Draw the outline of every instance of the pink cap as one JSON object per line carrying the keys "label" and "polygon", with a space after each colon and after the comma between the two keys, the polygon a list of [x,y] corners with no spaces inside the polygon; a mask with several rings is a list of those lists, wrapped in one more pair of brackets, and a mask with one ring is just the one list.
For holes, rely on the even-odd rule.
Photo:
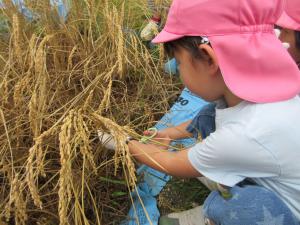
{"label": "pink cap", "polygon": [[263,103],[281,101],[289,99],[297,95],[300,91],[300,73],[297,66],[275,35],[273,30],[273,26],[282,13],[283,7],[283,1],[281,0],[211,0],[173,0],[166,24],[163,30],[153,41],[155,43],[163,43],[178,39],[185,36],[203,36],[208,37],[213,48],[217,56],[219,64],[225,83],[232,92],[241,98],[248,101],[259,103]]}
{"label": "pink cap", "polygon": [[282,27],[300,31],[300,0],[286,0],[284,11],[277,23],[277,25],[281,26]]}

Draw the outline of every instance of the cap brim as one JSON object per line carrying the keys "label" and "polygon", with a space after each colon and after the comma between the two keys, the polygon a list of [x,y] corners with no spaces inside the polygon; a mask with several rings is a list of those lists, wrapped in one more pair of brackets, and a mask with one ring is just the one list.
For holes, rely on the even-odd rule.
{"label": "cap brim", "polygon": [[[208,37],[217,56],[218,62],[225,82],[228,88],[237,96],[245,100],[257,103],[264,103],[288,100],[300,93],[300,72],[297,66],[280,41],[276,38],[275,34],[269,33],[250,33],[246,34],[240,34]],[[243,54],[242,50],[246,51]]]}
{"label": "cap brim", "polygon": [[277,23],[278,26],[294,30],[296,30],[300,31],[300,21],[298,22],[296,21],[284,12],[281,16]]}
{"label": "cap brim", "polygon": [[168,42],[184,37],[184,35],[180,35],[172,33],[170,33],[164,30],[162,30],[152,41],[152,43],[158,44],[159,43],[164,43]]}

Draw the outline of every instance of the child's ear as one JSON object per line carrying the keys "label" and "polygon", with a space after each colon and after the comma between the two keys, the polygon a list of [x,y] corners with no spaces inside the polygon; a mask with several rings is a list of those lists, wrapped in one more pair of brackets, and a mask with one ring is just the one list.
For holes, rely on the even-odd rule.
{"label": "child's ear", "polygon": [[207,55],[209,66],[215,71],[213,72],[217,72],[219,70],[219,66],[216,54],[215,53],[211,46],[207,44],[201,44],[200,46],[199,44],[199,49],[204,53]]}

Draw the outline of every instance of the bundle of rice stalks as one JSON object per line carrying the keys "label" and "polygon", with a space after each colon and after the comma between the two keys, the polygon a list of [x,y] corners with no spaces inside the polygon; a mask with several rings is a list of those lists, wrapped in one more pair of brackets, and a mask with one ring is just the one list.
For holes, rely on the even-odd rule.
{"label": "bundle of rice stalks", "polygon": [[[135,0],[120,1],[96,0],[73,0],[69,4],[70,10],[67,20],[63,21],[48,0],[37,0],[25,1],[27,7],[37,16],[29,21],[10,0],[3,0],[5,7],[1,16],[5,19],[9,33],[1,34],[0,53],[0,143],[1,147],[0,174],[1,187],[0,192],[0,222],[4,224],[112,224],[125,218],[130,200],[128,193],[136,185],[135,166],[124,142],[127,132],[141,131],[153,125],[158,118],[167,111],[170,93],[176,89],[171,79],[161,75],[161,64],[164,57],[161,48],[150,52],[139,39],[135,28],[139,27],[147,13],[146,2]],[[110,152],[98,142],[97,129],[111,133],[117,141],[117,152]]]}

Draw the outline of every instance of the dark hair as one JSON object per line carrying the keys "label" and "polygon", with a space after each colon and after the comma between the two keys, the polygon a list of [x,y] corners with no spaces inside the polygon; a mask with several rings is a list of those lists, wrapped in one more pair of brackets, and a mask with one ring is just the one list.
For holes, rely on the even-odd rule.
{"label": "dark hair", "polygon": [[296,46],[300,51],[300,31],[295,31],[296,45]]}
{"label": "dark hair", "polygon": [[200,59],[207,59],[206,54],[202,51],[199,49],[199,45],[202,44],[203,44],[203,38],[199,36],[186,36],[184,37],[173,41],[167,42],[164,45],[164,49],[167,55],[171,57],[174,57],[174,53],[177,49],[178,51],[178,47],[181,47],[185,49],[190,53],[193,58]]}

